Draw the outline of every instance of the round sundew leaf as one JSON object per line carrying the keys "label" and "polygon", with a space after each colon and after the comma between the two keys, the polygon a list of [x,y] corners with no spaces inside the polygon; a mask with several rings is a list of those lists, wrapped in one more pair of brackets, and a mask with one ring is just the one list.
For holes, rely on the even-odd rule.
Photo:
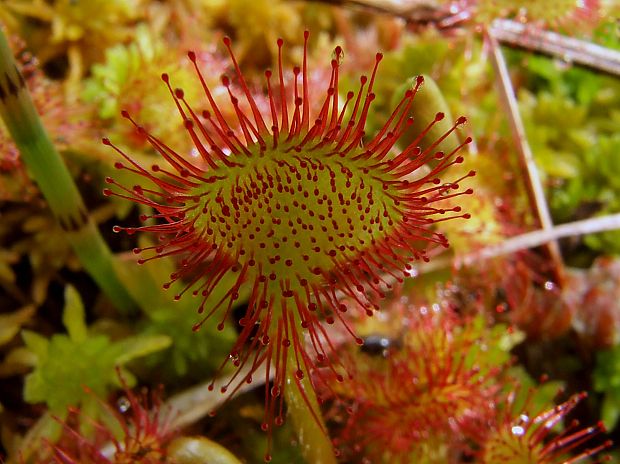
{"label": "round sundew leaf", "polygon": [[[226,178],[190,192],[195,196],[199,196],[201,208],[188,213],[188,220],[193,221],[196,228],[213,237],[213,243],[233,256],[242,268],[251,261],[261,264],[261,268],[248,275],[250,281],[262,276],[276,276],[274,286],[286,279],[290,288],[295,287],[300,291],[299,281],[306,279],[310,285],[323,283],[325,279],[316,269],[328,271],[339,265],[349,263],[395,232],[396,224],[392,218],[402,216],[397,200],[384,190],[384,179],[379,175],[368,175],[369,167],[373,162],[364,161],[343,163],[336,157],[329,157],[320,152],[302,151],[297,155],[275,152],[269,152],[240,168],[226,168]],[[389,176],[385,176],[385,181],[391,180]]]}
{"label": "round sundew leaf", "polygon": [[[161,76],[181,116],[186,133],[194,144],[194,157],[185,157],[139,124],[127,111],[121,113],[163,158],[155,165],[143,166],[108,139],[102,140],[122,157],[115,168],[143,176],[145,184],[127,187],[109,177],[103,194],[121,197],[153,208],[154,214],[142,216],[143,227],[115,228],[115,232],[152,232],[158,239],[153,245],[133,250],[140,256],[139,265],[163,257],[178,257],[177,266],[163,286],[180,299],[188,293],[197,298],[202,320],[193,327],[197,331],[210,318],[217,330],[223,330],[236,307],[245,310],[238,320],[240,334],[220,369],[231,363],[243,373],[233,380],[239,383],[221,386],[222,393],[234,391],[243,381],[249,383],[264,361],[274,369],[266,368],[265,385],[273,385],[266,393],[264,430],[269,431],[282,421],[285,386],[293,382],[316,420],[318,407],[304,385],[316,363],[325,361],[331,345],[322,325],[339,321],[352,333],[342,315],[349,307],[339,299],[344,295],[357,303],[355,308],[370,316],[394,283],[403,282],[414,260],[428,260],[427,249],[447,245],[445,237],[435,230],[434,224],[443,220],[470,216],[446,201],[472,190],[461,190],[459,182],[474,175],[473,170],[450,182],[442,182],[439,175],[464,159],[457,153],[472,141],[469,137],[446,152],[437,152],[438,143],[450,137],[467,120],[461,116],[438,139],[418,148],[417,141],[398,147],[397,142],[412,122],[410,116],[414,99],[423,83],[422,76],[415,79],[381,129],[370,138],[364,129],[375,96],[373,89],[382,55],[378,53],[370,76],[360,76],[359,92],[338,93],[339,63],[344,52],[337,46],[331,65],[331,79],[320,79],[326,87],[323,97],[310,89],[311,74],[307,70],[307,32],[302,65],[293,69],[293,84],[286,82],[282,65],[282,40],[278,40],[279,56],[277,72],[266,71],[267,105],[261,105],[251,92],[232,51],[230,38],[223,39],[233,63],[234,76],[223,76],[217,93],[227,92],[236,122],[224,116],[232,113],[221,109],[200,69],[196,53],[188,52],[209,106],[193,107],[183,89],[175,88],[168,73]],[[446,115],[437,112],[427,126],[430,132]]]}

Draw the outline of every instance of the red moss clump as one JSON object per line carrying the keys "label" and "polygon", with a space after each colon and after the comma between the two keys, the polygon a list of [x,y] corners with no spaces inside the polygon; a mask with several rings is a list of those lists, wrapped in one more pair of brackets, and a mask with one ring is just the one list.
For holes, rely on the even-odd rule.
{"label": "red moss clump", "polygon": [[370,347],[362,347],[363,352],[355,352],[338,356],[344,360],[352,380],[340,388],[334,386],[327,372],[317,371],[316,378],[325,401],[334,402],[331,416],[341,429],[336,441],[345,454],[362,455],[371,462],[452,462],[452,457],[472,452],[469,443],[482,443],[494,419],[501,386],[496,378],[502,369],[502,365],[492,365],[481,358],[480,346],[493,341],[481,339],[480,329],[438,304],[413,308],[396,304],[390,307],[390,317],[397,317],[402,323],[402,336],[395,340],[384,337],[379,345],[385,346],[379,354]]}

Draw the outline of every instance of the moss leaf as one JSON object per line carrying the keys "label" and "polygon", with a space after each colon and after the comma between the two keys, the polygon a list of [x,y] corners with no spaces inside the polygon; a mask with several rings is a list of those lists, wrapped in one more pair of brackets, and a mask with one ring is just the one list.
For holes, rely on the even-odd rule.
{"label": "moss leaf", "polygon": [[63,323],[67,330],[71,339],[77,343],[81,343],[87,339],[87,329],[85,321],[85,316],[83,304],[80,296],[76,289],[69,284],[65,289],[65,305],[63,313]]}

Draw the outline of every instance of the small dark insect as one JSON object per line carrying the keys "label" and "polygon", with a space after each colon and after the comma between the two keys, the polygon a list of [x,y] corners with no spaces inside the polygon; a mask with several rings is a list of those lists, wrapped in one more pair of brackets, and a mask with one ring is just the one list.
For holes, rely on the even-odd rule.
{"label": "small dark insect", "polygon": [[363,338],[363,344],[361,347],[362,352],[372,356],[378,356],[387,357],[388,352],[391,350],[400,348],[401,344],[400,340],[396,338],[391,338],[387,336],[378,334],[371,334]]}

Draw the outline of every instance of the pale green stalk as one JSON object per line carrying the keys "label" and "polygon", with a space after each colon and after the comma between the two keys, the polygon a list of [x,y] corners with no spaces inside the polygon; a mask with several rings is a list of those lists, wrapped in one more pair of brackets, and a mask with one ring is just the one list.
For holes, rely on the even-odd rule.
{"label": "pale green stalk", "polygon": [[[286,386],[284,394],[286,401],[288,415],[292,422],[303,457],[308,464],[336,464],[336,460],[333,445],[328,435],[327,428],[323,420],[320,407],[310,379],[310,372],[302,356],[296,356],[295,351],[291,345],[287,353],[287,365],[290,367],[286,370],[285,377]],[[295,374],[296,369],[292,368],[298,364],[305,375],[301,380],[297,380]],[[300,323],[298,318],[294,316],[298,327]]]}
{"label": "pale green stalk", "polygon": [[4,33],[0,29],[0,114],[17,146],[22,160],[47,201],[54,216],[66,233],[66,237],[86,270],[120,311],[129,312],[137,307],[114,270],[113,263],[113,256],[87,211],[79,192],[61,157],[55,148],[44,128],[27,89],[25,81],[18,69]]}

